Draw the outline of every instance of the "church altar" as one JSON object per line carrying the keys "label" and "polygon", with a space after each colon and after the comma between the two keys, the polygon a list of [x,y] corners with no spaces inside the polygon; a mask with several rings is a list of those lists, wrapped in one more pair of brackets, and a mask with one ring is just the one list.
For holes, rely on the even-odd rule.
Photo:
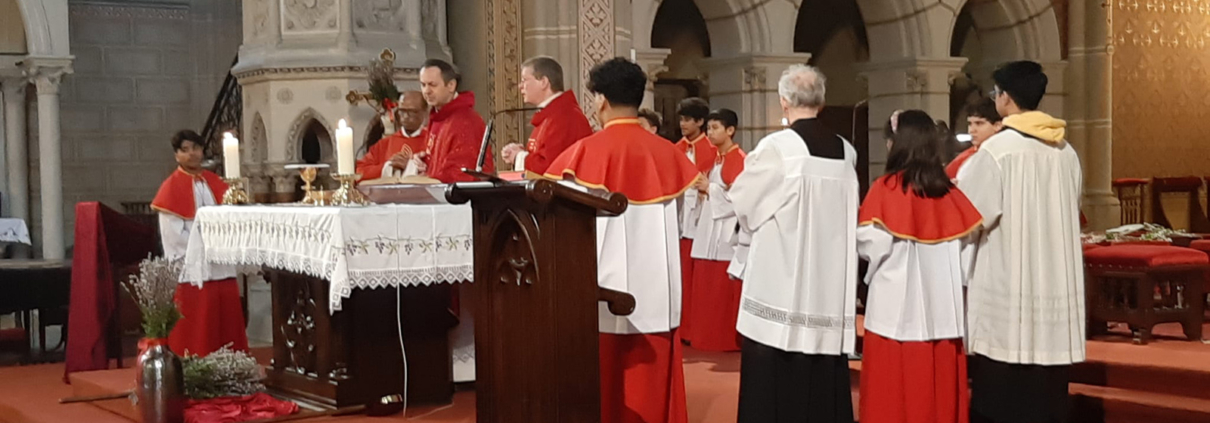
{"label": "church altar", "polygon": [[392,204],[348,208],[287,205],[263,206],[227,206],[205,207],[198,210],[187,250],[182,277],[185,282],[200,283],[207,280],[213,265],[238,265],[263,266],[324,279],[331,284],[327,299],[331,313],[342,309],[342,300],[349,297],[355,288],[373,288],[453,283],[473,279],[471,208],[467,205],[412,205]]}
{"label": "church altar", "polygon": [[0,243],[18,243],[31,245],[31,242],[28,230],[24,220],[15,218],[0,218]]}
{"label": "church altar", "polygon": [[273,356],[265,384],[272,390],[328,407],[361,405],[386,395],[405,394],[410,403],[448,403],[453,399],[452,355],[473,355],[473,343],[450,349],[450,329],[459,324],[451,299],[452,284],[473,279],[472,213],[469,205],[433,205],[395,204],[360,207],[317,207],[292,205],[274,205],[202,207],[196,214],[182,271],[182,281],[201,285],[218,268],[235,265],[263,267],[272,288]]}

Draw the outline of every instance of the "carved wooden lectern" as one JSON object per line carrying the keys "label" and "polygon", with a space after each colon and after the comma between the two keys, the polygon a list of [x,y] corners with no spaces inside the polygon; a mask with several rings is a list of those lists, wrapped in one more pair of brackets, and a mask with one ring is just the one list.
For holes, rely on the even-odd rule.
{"label": "carved wooden lectern", "polygon": [[614,314],[625,315],[633,311],[635,298],[627,294],[597,287],[596,216],[621,214],[629,204],[623,194],[594,195],[546,179],[507,183],[501,181],[460,183],[447,187],[446,198],[453,203],[472,202],[474,229],[474,280],[472,301],[475,315],[477,421],[484,423],[596,423],[601,421],[598,331],[598,301],[606,301]]}

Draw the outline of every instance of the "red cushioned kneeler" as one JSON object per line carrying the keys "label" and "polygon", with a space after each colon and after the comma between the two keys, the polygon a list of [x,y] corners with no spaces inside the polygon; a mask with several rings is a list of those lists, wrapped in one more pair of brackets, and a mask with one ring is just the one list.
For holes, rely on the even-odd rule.
{"label": "red cushioned kneeler", "polygon": [[1150,340],[1152,327],[1157,323],[1181,322],[1185,335],[1192,341],[1201,341],[1206,271],[1210,268],[1210,258],[1204,253],[1190,248],[1150,245],[1117,245],[1110,248],[1096,248],[1084,251],[1086,274],[1085,290],[1089,335],[1104,334],[1106,321],[1126,322],[1133,332],[1135,344],[1145,344]]}

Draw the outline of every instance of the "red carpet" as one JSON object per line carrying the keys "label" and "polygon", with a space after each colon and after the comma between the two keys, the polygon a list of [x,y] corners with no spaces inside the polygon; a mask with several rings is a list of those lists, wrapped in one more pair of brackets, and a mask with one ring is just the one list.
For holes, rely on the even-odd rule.
{"label": "red carpet", "polygon": [[[1210,352],[1210,345],[1184,340],[1176,329],[1162,325],[1157,327],[1155,341],[1145,346],[1132,345],[1128,336],[1111,336],[1088,342],[1089,362],[1076,366],[1070,390],[1073,398],[1072,422],[1077,423],[1210,422]],[[79,374],[82,383],[67,386],[61,382],[63,364],[0,368],[0,423],[58,423],[62,422],[123,423],[130,421],[112,412],[87,404],[58,405],[58,398],[104,390],[116,391],[133,386],[132,370],[118,370]],[[684,361],[690,423],[729,423],[735,421],[738,397],[739,353],[709,353],[686,348]],[[435,423],[474,422],[474,392],[458,392],[452,405],[440,407],[410,407],[405,417],[373,418],[354,416],[316,420],[371,423],[410,422]],[[860,363],[851,361],[855,403]],[[121,400],[105,402],[111,408],[123,406]],[[73,393],[73,387],[84,392]]]}

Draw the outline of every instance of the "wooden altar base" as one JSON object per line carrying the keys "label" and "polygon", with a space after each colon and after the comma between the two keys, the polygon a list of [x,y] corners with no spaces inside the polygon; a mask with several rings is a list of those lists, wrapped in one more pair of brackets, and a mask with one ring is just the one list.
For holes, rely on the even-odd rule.
{"label": "wooden altar base", "polygon": [[[1210,364],[1210,344],[1185,341],[1178,325],[1164,324],[1157,327],[1155,341],[1144,346],[1132,345],[1127,332],[1090,341],[1087,348],[1089,361],[1076,367],[1070,387],[1073,423],[1207,422],[1210,418]],[[125,369],[80,373],[73,376],[74,385],[62,384],[62,363],[33,366],[0,368],[0,423],[60,423],[64,422],[127,423],[131,421],[108,409],[122,403],[118,400],[103,403],[58,405],[58,398],[85,393],[119,392],[132,386],[133,370]],[[684,361],[690,423],[734,423],[738,399],[739,353],[708,353],[686,348]],[[314,420],[323,422],[372,423],[412,422],[417,423],[469,423],[475,421],[475,396],[473,391],[461,390],[454,395],[452,404],[444,406],[410,406],[406,415],[377,418],[354,416]],[[850,362],[855,404],[860,363]],[[262,350],[253,355],[266,356]],[[1210,324],[1206,324],[1206,333],[1210,333]]]}

